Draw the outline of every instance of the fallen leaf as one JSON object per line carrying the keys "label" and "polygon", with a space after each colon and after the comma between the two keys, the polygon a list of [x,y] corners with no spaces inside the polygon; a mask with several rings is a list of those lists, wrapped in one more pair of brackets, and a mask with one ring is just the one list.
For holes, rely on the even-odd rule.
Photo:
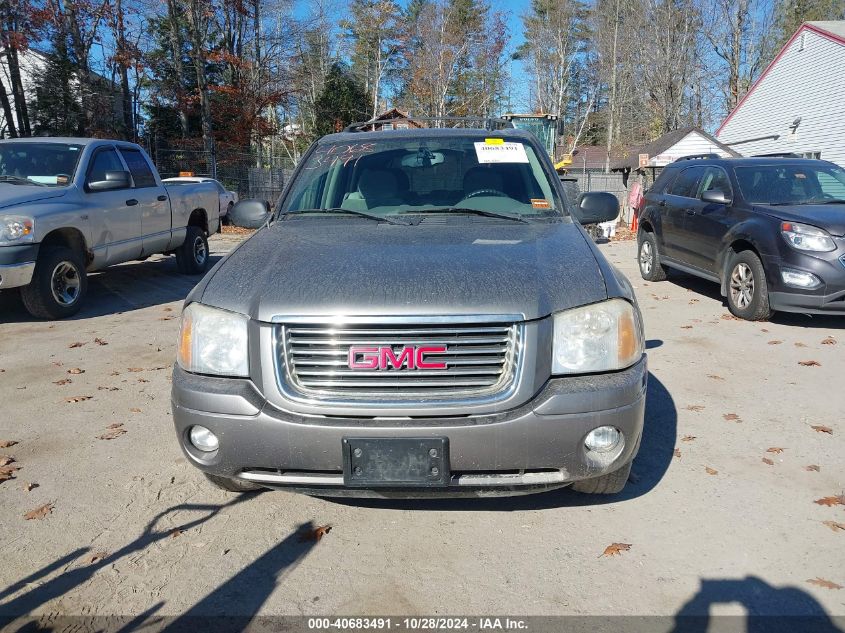
{"label": "fallen leaf", "polygon": [[830,507],[837,505],[845,505],[845,495],[840,495],[838,496],[830,496],[815,500],[814,503],[825,506]]}
{"label": "fallen leaf", "polygon": [[693,298],[687,303],[692,304],[699,302],[699,299]]}
{"label": "fallen leaf", "polygon": [[116,391],[120,390],[120,388],[115,386],[110,387],[104,386],[98,386],[98,390],[105,391]]}
{"label": "fallen leaf", "polygon": [[73,397],[65,398],[65,402],[70,403],[77,403],[89,400],[93,398],[93,396],[77,396]]}
{"label": "fallen leaf", "polygon": [[811,427],[814,431],[827,434],[833,434],[833,430],[829,427],[821,425],[812,425]]}
{"label": "fallen leaf", "polygon": [[7,448],[15,445],[18,444],[18,441],[10,440],[0,440],[0,448]]}
{"label": "fallen leaf", "polygon": [[54,507],[52,503],[47,503],[35,509],[30,511],[23,515],[26,520],[41,520],[51,513],[53,508]]}
{"label": "fallen leaf", "polygon": [[691,329],[694,327],[691,325],[683,325],[685,326],[680,326],[682,330],[683,329]]}
{"label": "fallen leaf", "polygon": [[741,422],[741,420],[737,413],[728,413],[724,414],[723,415],[724,420],[729,421],[737,421]]}
{"label": "fallen leaf", "polygon": [[25,482],[23,486],[23,489],[27,492],[29,492],[35,488],[39,487],[39,484],[34,482]]}
{"label": "fallen leaf", "polygon": [[94,342],[98,345],[103,346],[108,345],[108,342],[107,342],[101,338],[98,337],[94,339]]}
{"label": "fallen leaf", "polygon": [[87,560],[88,564],[93,564],[99,562],[109,556],[108,552],[100,551],[88,557]]}
{"label": "fallen leaf", "polygon": [[804,361],[799,361],[798,365],[810,367],[811,366],[821,366],[821,365],[818,361],[814,360],[808,360]]}
{"label": "fallen leaf", "polygon": [[0,467],[0,482],[6,481],[15,478],[16,471],[20,470],[20,466],[13,466],[9,465],[11,466]]}
{"label": "fallen leaf", "polygon": [[794,342],[795,347],[800,348],[805,348],[808,346],[805,344],[800,342],[796,342],[795,344]]}
{"label": "fallen leaf", "polygon": [[764,457],[763,459],[762,457],[762,462],[768,465],[774,465],[774,464],[773,460]]}
{"label": "fallen leaf", "polygon": [[674,456],[677,458],[681,458],[681,453],[680,449],[676,448],[674,450]]}
{"label": "fallen leaf", "polygon": [[810,472],[819,472],[821,468],[817,465],[809,465],[804,467],[804,470]]}
{"label": "fallen leaf", "polygon": [[686,435],[680,440],[684,442],[689,442],[694,440],[697,439],[697,436],[691,435]]}
{"label": "fallen leaf", "polygon": [[710,475],[717,475],[718,473],[718,471],[709,467],[705,467],[705,471]]}
{"label": "fallen leaf", "polygon": [[69,378],[64,378],[66,379],[61,379],[57,381],[54,381],[53,384],[61,386],[64,385],[73,383],[71,382],[73,381]]}
{"label": "fallen leaf", "polygon": [[738,321],[741,320],[740,318],[735,316],[731,314],[722,314],[720,318],[723,320],[734,320]]}
{"label": "fallen leaf", "polygon": [[761,331],[767,333],[769,332],[769,330],[765,328],[761,328]]}
{"label": "fallen leaf", "polygon": [[59,361],[54,361],[53,360],[52,365],[59,367],[63,365],[63,363]]}
{"label": "fallen leaf", "polygon": [[171,539],[179,537],[184,532],[179,528],[175,528],[170,532],[170,537]]}
{"label": "fallen leaf", "polygon": [[146,383],[151,382],[147,379],[143,378],[139,378],[138,377],[137,382],[142,383]]}
{"label": "fallen leaf", "polygon": [[79,348],[85,345],[87,343],[83,342],[75,342],[70,345],[69,344],[69,349],[78,348]]}
{"label": "fallen leaf", "polygon": [[716,380],[720,380],[720,381],[724,380],[724,378],[718,375],[709,375],[706,377]]}
{"label": "fallen leaf", "polygon": [[768,345],[777,345],[782,344],[782,341],[780,340],[770,340],[769,342],[768,340]]}
{"label": "fallen leaf", "polygon": [[845,524],[832,521],[828,520],[821,523],[835,532],[840,531],[845,531]]}
{"label": "fallen leaf", "polygon": [[124,426],[124,423],[113,423],[106,428],[109,429],[114,429],[119,428]]}
{"label": "fallen leaf", "polygon": [[831,581],[817,577],[816,578],[807,580],[808,583],[824,588],[829,589],[836,589],[834,590],[842,589],[843,587]]}
{"label": "fallen leaf", "polygon": [[621,555],[622,552],[625,552],[630,550],[632,546],[631,544],[623,543],[613,543],[606,547],[604,551],[600,556],[611,557],[617,555]]}
{"label": "fallen leaf", "polygon": [[122,424],[114,424],[107,427],[109,430],[105,433],[101,435],[97,436],[97,439],[104,440],[112,440],[126,433],[127,433],[126,429],[122,428]]}
{"label": "fallen leaf", "polygon": [[129,409],[130,412],[139,413],[141,412],[141,409],[136,407],[134,407]]}
{"label": "fallen leaf", "polygon": [[0,467],[9,465],[10,464],[15,462],[16,461],[14,457],[7,455],[0,455]]}
{"label": "fallen leaf", "polygon": [[311,541],[318,542],[333,529],[331,525],[326,525],[324,526],[319,526],[303,534],[300,538],[300,542]]}
{"label": "fallen leaf", "polygon": [[80,368],[72,368],[68,370],[67,371],[68,374],[77,375],[85,373],[85,370],[84,370]]}
{"label": "fallen leaf", "polygon": [[169,307],[164,307],[163,310],[165,312],[172,312],[173,310],[173,308]]}
{"label": "fallen leaf", "polygon": [[133,367],[132,368],[128,368],[128,371],[131,372],[135,373],[144,371],[143,368]]}
{"label": "fallen leaf", "polygon": [[702,410],[706,407],[703,405],[688,405],[687,407],[686,405],[686,410],[697,412],[703,411]]}
{"label": "fallen leaf", "polygon": [[830,336],[827,337],[821,341],[821,344],[826,345],[836,345],[838,341],[834,338]]}
{"label": "fallen leaf", "polygon": [[771,453],[779,454],[783,452],[785,449],[780,447],[769,447],[766,452]]}
{"label": "fallen leaf", "polygon": [[120,372],[116,371],[112,371],[110,374],[110,376],[119,376],[120,374]]}

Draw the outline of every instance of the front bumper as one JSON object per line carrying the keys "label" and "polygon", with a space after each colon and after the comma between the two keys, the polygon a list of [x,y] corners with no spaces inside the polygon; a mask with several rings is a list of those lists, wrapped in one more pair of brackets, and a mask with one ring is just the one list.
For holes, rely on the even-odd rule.
{"label": "front bumper", "polygon": [[[764,263],[769,283],[769,299],[771,308],[777,311],[834,315],[845,315],[845,258],[841,250],[831,254],[810,255],[793,251],[784,253],[784,257],[764,257]],[[822,281],[822,285],[812,290],[788,286],[782,281],[781,272],[782,268],[787,268],[812,273]]]}
{"label": "front bumper", "polygon": [[28,285],[33,277],[36,262],[39,248],[39,244],[25,244],[27,245],[7,246],[0,247],[0,290],[8,289]]}
{"label": "front bumper", "polygon": [[[522,494],[550,489],[617,470],[634,458],[642,434],[647,376],[646,356],[631,368],[610,374],[551,379],[533,400],[515,409],[482,415],[435,418],[372,418],[303,416],[278,409],[265,401],[251,381],[200,376],[174,369],[172,400],[174,422],[181,448],[192,464],[208,473],[251,481],[262,485],[323,495],[400,497]],[[447,437],[450,444],[450,485],[434,488],[345,488],[343,481],[343,437]],[[624,445],[609,454],[590,453],[584,446],[584,437],[597,426],[613,425],[623,433]],[[213,453],[201,453],[188,442],[189,427],[199,424],[209,429],[219,437],[220,447]]]}

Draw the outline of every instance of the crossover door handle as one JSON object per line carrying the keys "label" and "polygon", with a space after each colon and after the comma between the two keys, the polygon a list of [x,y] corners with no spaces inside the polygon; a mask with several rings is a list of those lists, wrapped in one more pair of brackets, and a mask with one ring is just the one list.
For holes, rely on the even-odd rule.
{"label": "crossover door handle", "polygon": [[130,200],[126,200],[126,205],[129,206],[134,206],[138,204],[138,200],[136,199],[128,199]]}
{"label": "crossover door handle", "polygon": [[165,195],[159,195],[157,198],[158,201],[164,201],[168,200],[168,197]]}

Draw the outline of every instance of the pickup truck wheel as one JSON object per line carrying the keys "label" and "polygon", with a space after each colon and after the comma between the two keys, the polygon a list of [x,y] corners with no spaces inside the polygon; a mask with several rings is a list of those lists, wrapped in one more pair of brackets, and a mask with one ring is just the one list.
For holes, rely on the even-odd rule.
{"label": "pickup truck wheel", "polygon": [[768,320],[772,314],[769,302],[765,271],[759,258],[753,251],[747,250],[736,254],[732,259],[728,268],[727,301],[730,312],[736,316],[746,320],[755,321],[761,321]]}
{"label": "pickup truck wheel", "polygon": [[624,488],[630,475],[633,462],[629,462],[617,470],[598,477],[574,482],[570,487],[577,492],[587,494],[615,494],[621,492]]}
{"label": "pickup truck wheel", "polygon": [[36,263],[33,278],[29,284],[21,288],[21,295],[25,308],[33,317],[46,319],[62,319],[73,315],[79,310],[87,290],[87,277],[82,254],[68,247],[48,247],[40,253]]}
{"label": "pickup truck wheel", "polygon": [[191,275],[201,274],[205,272],[208,266],[209,258],[209,248],[207,238],[205,234],[199,227],[193,226],[188,226],[184,243],[175,250],[176,256],[177,266],[180,272]]}
{"label": "pickup truck wheel", "polygon": [[653,232],[644,231],[640,230],[638,237],[638,262],[640,271],[642,278],[648,281],[661,281],[667,278],[666,269],[660,264],[660,256],[658,248],[657,240]]}
{"label": "pickup truck wheel", "polygon": [[261,486],[248,482],[212,474],[208,473],[204,473],[205,477],[214,485],[219,488],[231,492],[249,492],[258,490],[262,488]]}

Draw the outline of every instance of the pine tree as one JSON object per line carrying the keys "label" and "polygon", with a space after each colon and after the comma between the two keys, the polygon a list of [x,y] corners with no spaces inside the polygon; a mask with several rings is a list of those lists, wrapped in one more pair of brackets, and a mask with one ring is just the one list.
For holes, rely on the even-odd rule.
{"label": "pine tree", "polygon": [[326,76],[323,90],[315,102],[316,122],[316,131],[320,136],[334,132],[350,123],[368,119],[368,97],[361,86],[342,63],[335,62],[330,68]]}
{"label": "pine tree", "polygon": [[75,65],[69,54],[67,45],[61,36],[55,36],[52,51],[47,55],[44,67],[35,75],[34,82],[36,98],[32,106],[33,132],[37,135],[66,136],[80,135],[83,126],[81,104],[78,98],[77,78],[75,72]]}

